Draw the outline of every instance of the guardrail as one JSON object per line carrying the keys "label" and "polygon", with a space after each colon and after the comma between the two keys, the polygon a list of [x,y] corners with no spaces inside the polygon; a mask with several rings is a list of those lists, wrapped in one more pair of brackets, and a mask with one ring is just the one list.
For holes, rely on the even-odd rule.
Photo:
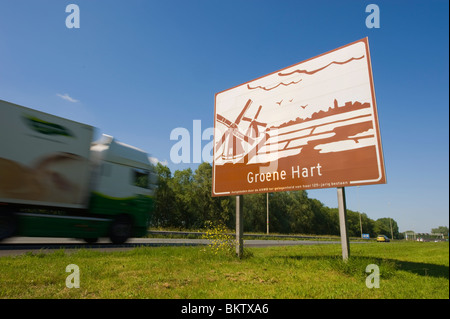
{"label": "guardrail", "polygon": [[[340,236],[325,236],[303,235],[276,234],[256,234],[244,233],[244,237],[254,237],[275,238],[286,239],[290,238],[297,239],[314,239],[335,240],[340,240]],[[205,232],[175,231],[167,231],[149,230],[147,235],[156,235],[179,236],[196,236],[200,237],[206,234]],[[352,237],[349,239],[356,240],[361,240],[368,241],[376,239],[374,238],[368,239],[357,237]],[[236,233],[227,233],[227,235],[236,236]]]}

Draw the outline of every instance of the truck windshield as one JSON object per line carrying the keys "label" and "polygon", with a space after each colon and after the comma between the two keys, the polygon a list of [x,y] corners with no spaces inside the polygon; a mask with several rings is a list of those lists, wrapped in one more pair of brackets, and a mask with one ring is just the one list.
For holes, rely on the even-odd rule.
{"label": "truck windshield", "polygon": [[133,168],[133,185],[143,188],[149,189],[149,171],[146,170]]}

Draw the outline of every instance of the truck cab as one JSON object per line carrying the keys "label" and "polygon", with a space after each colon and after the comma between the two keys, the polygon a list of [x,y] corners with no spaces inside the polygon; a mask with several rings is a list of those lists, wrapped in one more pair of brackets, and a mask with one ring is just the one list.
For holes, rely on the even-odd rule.
{"label": "truck cab", "polygon": [[118,141],[110,135],[103,135],[99,140],[92,143],[91,148],[91,160],[93,164],[93,171],[91,183],[91,195],[89,209],[93,215],[106,216],[114,220],[110,229],[110,237],[113,242],[118,243],[124,242],[129,237],[139,237],[145,235],[150,221],[150,213],[153,209],[154,203],[154,195],[157,178],[153,166],[150,162],[147,153],[137,148]]}

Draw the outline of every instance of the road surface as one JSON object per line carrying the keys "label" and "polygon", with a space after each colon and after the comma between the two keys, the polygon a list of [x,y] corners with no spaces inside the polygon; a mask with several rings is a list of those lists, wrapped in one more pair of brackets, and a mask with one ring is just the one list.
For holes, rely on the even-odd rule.
{"label": "road surface", "polygon": [[[156,246],[182,246],[207,245],[210,240],[200,239],[145,238],[133,238],[121,245],[111,245],[108,239],[100,239],[96,244],[86,244],[83,240],[60,238],[34,237],[13,237],[5,240],[0,243],[0,257],[7,256],[24,254],[28,252],[38,253],[39,252],[50,252],[56,249],[63,249],[66,251],[73,251],[81,248],[90,249],[101,251],[124,251],[143,246],[153,247]],[[277,246],[300,245],[335,244],[340,244],[340,241],[324,240],[265,240],[251,239],[249,240],[244,240],[244,247],[262,247]]]}

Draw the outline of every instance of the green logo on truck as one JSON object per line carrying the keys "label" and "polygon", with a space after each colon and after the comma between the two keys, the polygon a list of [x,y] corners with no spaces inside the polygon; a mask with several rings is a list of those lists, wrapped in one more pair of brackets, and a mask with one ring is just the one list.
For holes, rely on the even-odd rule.
{"label": "green logo on truck", "polygon": [[33,130],[46,135],[59,135],[71,137],[74,137],[73,133],[68,129],[65,127],[58,124],[45,121],[33,116],[24,116],[25,123]]}

